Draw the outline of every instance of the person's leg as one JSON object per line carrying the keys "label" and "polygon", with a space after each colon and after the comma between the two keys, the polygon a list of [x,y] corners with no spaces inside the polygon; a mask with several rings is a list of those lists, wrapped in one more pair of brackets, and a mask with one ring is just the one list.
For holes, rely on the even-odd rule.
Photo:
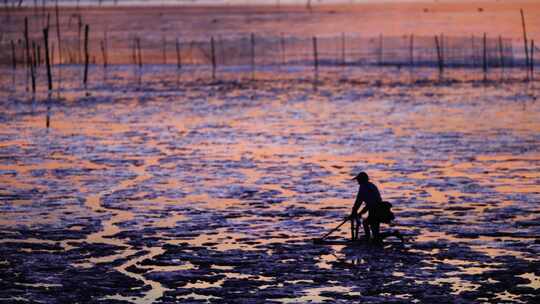
{"label": "person's leg", "polygon": [[368,219],[364,219],[362,222],[362,223],[364,230],[366,239],[369,240],[370,238],[370,227]]}
{"label": "person's leg", "polygon": [[356,240],[360,239],[359,238],[359,231],[361,223],[361,218],[359,217],[358,216],[355,220],[355,232]]}
{"label": "person's leg", "polygon": [[378,220],[374,220],[372,221],[371,222],[371,229],[373,234],[373,238],[375,242],[382,242],[379,231],[380,229],[380,223]]}
{"label": "person's leg", "polygon": [[353,240],[353,241],[357,239],[357,234],[355,233],[357,230],[357,228],[355,226],[356,222],[355,218],[352,218],[350,219],[351,223],[351,240]]}

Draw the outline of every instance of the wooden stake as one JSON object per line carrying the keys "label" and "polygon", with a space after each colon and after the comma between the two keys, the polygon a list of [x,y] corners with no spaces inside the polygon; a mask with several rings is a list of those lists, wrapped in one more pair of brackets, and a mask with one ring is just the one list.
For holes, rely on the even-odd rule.
{"label": "wooden stake", "polygon": [[132,62],[134,66],[136,66],[138,61],[137,58],[137,51],[136,44],[137,46],[136,39],[138,38],[134,37],[133,36],[132,47]]}
{"label": "wooden stake", "polygon": [[531,46],[530,51],[531,49],[530,56],[530,68],[531,80],[535,81],[534,80],[534,63],[535,65],[534,58],[534,49],[535,47],[534,40],[531,40]]}
{"label": "wooden stake", "polygon": [[414,36],[412,33],[410,36],[409,50],[410,60],[410,66],[413,67],[414,65]]}
{"label": "wooden stake", "polygon": [[211,55],[212,73],[212,80],[215,80],[216,76],[216,62],[215,49],[215,45],[214,38],[212,35],[210,43],[211,51]]}
{"label": "wooden stake", "polygon": [[487,81],[487,72],[488,68],[487,55],[487,35],[488,34],[484,33],[483,40],[483,65],[484,81]]}
{"label": "wooden stake", "polygon": [[180,48],[180,44],[178,38],[176,38],[176,49],[177,65],[177,69],[181,69],[182,65],[181,53]]}
{"label": "wooden stake", "polygon": [[342,33],[341,38],[341,63],[344,68],[346,61],[346,42],[345,35],[346,34]]}
{"label": "wooden stake", "polygon": [[58,0],[56,0],[55,10],[56,16],[56,28],[57,40],[59,55],[59,62],[61,65],[62,61],[62,52],[61,35],[61,31],[59,17],[59,11]]}
{"label": "wooden stake", "polygon": [[138,62],[139,68],[142,68],[143,63],[142,60],[142,53],[140,39],[139,37],[136,37],[136,43],[138,54]]}
{"label": "wooden stake", "polygon": [[281,47],[281,59],[282,65],[285,65],[286,61],[286,47],[284,35],[285,34],[281,33],[280,41]]}
{"label": "wooden stake", "polygon": [[166,51],[167,53],[166,45],[167,47],[167,41],[165,36],[163,36],[162,39],[162,49],[163,55],[162,53],[163,60],[163,64],[167,65],[167,56]]}
{"label": "wooden stake", "polygon": [[42,61],[41,58],[41,54],[40,45],[35,43],[36,42],[32,42],[34,53],[36,59],[35,64],[37,66],[41,65]]}
{"label": "wooden stake", "polygon": [[[527,69],[529,62],[528,42],[527,38],[526,27],[525,19],[523,9],[520,9],[521,18],[522,22],[523,37],[524,43],[524,47],[526,59],[526,69]],[[527,72],[526,80],[530,79],[529,78],[529,73]]]}
{"label": "wooden stake", "polygon": [[378,64],[379,66],[383,64],[383,36],[381,33],[379,36],[379,40],[378,57]]}
{"label": "wooden stake", "polygon": [[89,56],[88,45],[89,25],[87,24],[85,25],[84,44],[85,59],[84,74],[83,83],[86,90],[87,84],[88,72]]}
{"label": "wooden stake", "polygon": [[15,44],[13,40],[10,41],[11,46],[12,56],[12,69],[15,70],[16,70],[17,66],[16,61],[16,57]]}
{"label": "wooden stake", "polygon": [[435,39],[436,49],[438,62],[439,72],[439,76],[442,77],[443,71],[444,69],[442,57],[438,36],[436,34]]}
{"label": "wooden stake", "polygon": [[78,56],[78,60],[77,60],[79,64],[82,62],[82,54],[81,50],[82,46],[82,27],[83,29],[82,17],[80,13],[78,16],[78,48],[77,52]]}
{"label": "wooden stake", "polygon": [[504,67],[505,63],[504,60],[504,56],[503,43],[502,38],[500,35],[498,40],[499,52],[499,60],[500,66],[502,70],[503,71],[504,71]]}
{"label": "wooden stake", "polygon": [[32,85],[33,91],[35,94],[35,81],[34,76],[33,65],[30,50],[30,45],[28,29],[28,19],[29,18],[25,17],[24,22],[24,34],[25,42],[26,58],[25,58],[27,70],[26,76],[27,84],[27,92],[29,87],[28,82],[28,76],[30,73],[30,75],[32,79]]}
{"label": "wooden stake", "polygon": [[472,67],[476,67],[477,66],[476,53],[475,41],[475,37],[473,34],[471,37],[471,51]]}
{"label": "wooden stake", "polygon": [[46,66],[47,70],[48,88],[49,92],[52,91],[53,87],[52,82],[52,77],[50,60],[49,51],[49,28],[44,28],[43,31],[44,38],[45,58]]}
{"label": "wooden stake", "polygon": [[105,47],[105,43],[104,40],[101,40],[100,43],[101,50],[102,52],[103,68],[106,69],[107,67],[107,59]]}
{"label": "wooden stake", "polygon": [[255,37],[254,33],[251,33],[250,39],[251,43],[251,60],[252,76],[252,80],[256,79],[255,78]]}
{"label": "wooden stake", "polygon": [[312,39],[313,43],[313,47],[314,65],[314,70],[316,77],[318,73],[318,64],[319,66],[318,60],[318,56],[317,39],[315,35]]}

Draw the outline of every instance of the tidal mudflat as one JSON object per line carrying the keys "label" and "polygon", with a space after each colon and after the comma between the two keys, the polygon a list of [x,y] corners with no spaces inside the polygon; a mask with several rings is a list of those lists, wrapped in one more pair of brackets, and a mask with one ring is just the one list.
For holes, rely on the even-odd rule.
{"label": "tidal mudflat", "polygon": [[[275,303],[310,302],[420,303],[449,302],[533,303],[540,301],[540,110],[537,83],[516,81],[499,82],[410,80],[410,74],[394,68],[349,70],[322,75],[314,86],[310,71],[296,70],[291,80],[267,75],[254,81],[234,79],[235,71],[214,82],[191,72],[178,76],[173,68],[146,65],[141,82],[134,79],[131,66],[112,66],[105,82],[97,71],[87,91],[79,87],[79,68],[64,67],[64,89],[48,98],[42,91],[34,100],[25,92],[24,70],[14,77],[1,77],[0,153],[0,303],[196,303],[200,302]],[[338,224],[350,209],[357,189],[350,177],[364,169],[380,187],[383,197],[393,203],[397,219],[394,227],[407,235],[404,244],[390,238],[383,249],[366,246],[319,246],[310,242]],[[347,227],[333,237],[348,237]]]}

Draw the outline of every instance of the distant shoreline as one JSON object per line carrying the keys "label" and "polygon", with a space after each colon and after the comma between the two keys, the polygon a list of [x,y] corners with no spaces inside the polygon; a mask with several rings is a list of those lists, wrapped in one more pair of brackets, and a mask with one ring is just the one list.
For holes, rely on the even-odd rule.
{"label": "distant shoreline", "polygon": [[[240,1],[231,3],[226,1],[199,1],[195,0],[187,1],[177,0],[151,1],[125,0],[113,1],[109,0],[100,2],[96,0],[92,1],[58,1],[51,0],[44,2],[38,1],[37,8],[49,7],[55,7],[57,3],[60,8],[88,8],[92,9],[99,8],[123,7],[144,8],[174,7],[191,8],[250,8],[254,7],[269,8],[293,8],[306,9],[306,5],[307,1],[281,0],[263,0],[264,2],[254,3],[251,1]],[[517,1],[507,0],[409,0],[329,0],[320,2],[316,0],[312,0],[311,6],[313,9],[322,8],[331,8],[346,7],[364,5],[405,5],[424,4],[428,5],[463,4],[468,4],[483,3],[487,4],[492,3],[504,4],[517,3],[535,3],[535,0],[519,0]],[[10,5],[10,9],[34,9],[36,6],[34,1],[25,0],[20,7],[14,3]],[[2,4],[0,10],[5,10],[6,4]]]}

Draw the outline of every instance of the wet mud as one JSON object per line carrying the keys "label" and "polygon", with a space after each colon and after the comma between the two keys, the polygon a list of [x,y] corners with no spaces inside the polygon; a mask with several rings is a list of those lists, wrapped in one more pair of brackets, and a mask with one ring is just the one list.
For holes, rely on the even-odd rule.
{"label": "wet mud", "polygon": [[[132,78],[131,67],[114,67],[107,81],[83,91],[77,83],[67,82],[60,96],[55,93],[49,100],[42,90],[33,101],[24,90],[24,74],[18,75],[16,90],[11,89],[11,79],[1,79],[0,183],[0,302],[5,303],[256,303],[335,302],[392,303],[534,303],[540,300],[540,207],[540,110],[535,83],[507,82],[482,84],[472,81],[401,81],[408,76],[391,69],[380,71],[365,70],[359,75],[346,74],[341,80],[323,73],[315,88],[308,73],[304,79],[240,81],[231,75],[215,83],[184,74],[177,87],[176,75],[166,68],[159,75],[147,73],[140,84]],[[349,179],[360,170],[368,171],[385,199],[393,203],[397,221],[391,228],[384,224],[382,230],[400,230],[406,237],[405,243],[390,237],[383,246],[316,245],[311,241],[339,224],[352,205],[358,187]],[[373,73],[390,73],[388,82],[380,83],[369,79]],[[349,227],[344,227],[331,238],[347,238]]]}

